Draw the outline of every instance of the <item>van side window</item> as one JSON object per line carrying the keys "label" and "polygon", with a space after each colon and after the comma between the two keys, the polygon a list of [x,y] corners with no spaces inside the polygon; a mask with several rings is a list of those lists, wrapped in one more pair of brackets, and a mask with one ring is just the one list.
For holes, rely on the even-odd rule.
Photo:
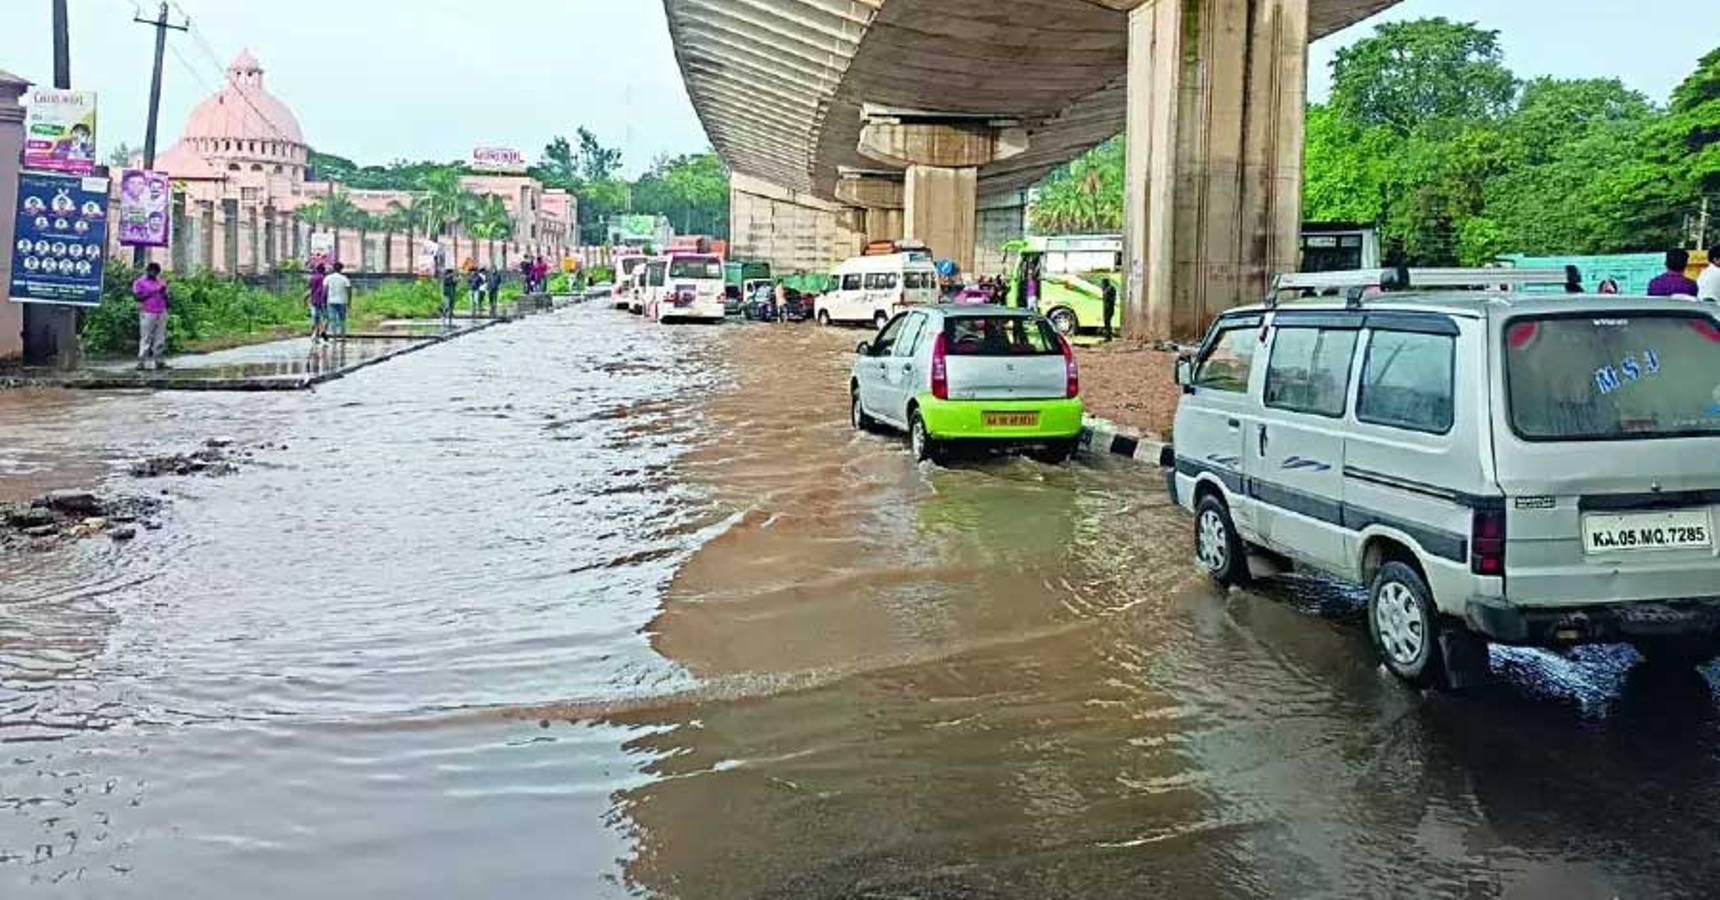
{"label": "van side window", "polygon": [[845,291],[856,291],[861,289],[862,281],[861,275],[856,273],[843,276],[842,281],[841,289]]}
{"label": "van side window", "polygon": [[1207,353],[1200,361],[1193,382],[1194,386],[1214,390],[1241,393],[1247,393],[1251,367],[1259,342],[1257,325],[1222,330]]}
{"label": "van side window", "polygon": [[1376,331],[1371,337],[1359,388],[1356,417],[1363,422],[1437,434],[1448,432],[1453,424],[1454,366],[1455,342],[1452,336],[1404,332]]}
{"label": "van side window", "polygon": [[1301,327],[1278,327],[1276,332],[1267,371],[1264,403],[1270,407],[1330,417],[1341,417],[1345,409],[1351,363],[1359,331]]}
{"label": "van side window", "polygon": [[930,277],[928,273],[920,272],[906,272],[904,275],[904,286],[908,289],[920,289],[933,287]]}

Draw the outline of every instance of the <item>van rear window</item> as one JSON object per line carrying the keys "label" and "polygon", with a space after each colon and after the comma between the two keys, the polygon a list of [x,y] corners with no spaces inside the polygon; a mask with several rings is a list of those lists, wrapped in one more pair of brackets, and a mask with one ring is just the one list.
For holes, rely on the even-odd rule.
{"label": "van rear window", "polygon": [[1514,430],[1526,440],[1595,440],[1720,435],[1720,323],[1714,316],[1698,313],[1528,317],[1509,320],[1505,330],[1505,370],[1510,417]]}
{"label": "van rear window", "polygon": [[1044,320],[1023,316],[994,317],[958,316],[945,319],[945,351],[952,356],[987,356],[1062,355],[1062,346],[1053,329]]}
{"label": "van rear window", "polygon": [[719,259],[702,257],[676,257],[671,260],[669,266],[669,277],[681,279],[704,279],[711,280],[724,278],[723,264]]}

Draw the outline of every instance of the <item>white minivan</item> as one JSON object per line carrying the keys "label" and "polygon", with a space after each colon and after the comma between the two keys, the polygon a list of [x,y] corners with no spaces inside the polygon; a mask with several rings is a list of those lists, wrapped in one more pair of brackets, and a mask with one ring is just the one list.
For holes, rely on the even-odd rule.
{"label": "white minivan", "polygon": [[[1533,272],[1401,270],[1363,277],[1350,296],[1233,309],[1217,319],[1195,357],[1177,363],[1183,395],[1174,425],[1174,470],[1166,476],[1175,501],[1195,514],[1196,560],[1214,579],[1231,585],[1291,563],[1369,586],[1369,633],[1389,670],[1414,683],[1461,687],[1486,677],[1486,642],[1556,648],[1594,642],[1630,642],[1650,661],[1690,666],[1720,656],[1720,324],[1713,307],[1687,300],[1499,290],[1501,282],[1530,282]],[[1471,284],[1484,290],[1392,292],[1406,277],[1408,284]],[[1353,273],[1327,273],[1332,284]]]}
{"label": "white minivan", "polygon": [[667,258],[650,258],[637,271],[637,287],[630,298],[629,311],[635,314],[643,315],[663,289],[665,283],[668,264]]}
{"label": "white minivan", "polygon": [[938,298],[937,272],[934,264],[921,253],[895,253],[883,255],[853,257],[839,265],[831,275],[828,291],[815,302],[815,318],[822,326],[837,323],[864,323],[880,329],[902,308],[935,303]]}
{"label": "white minivan", "polygon": [[673,252],[668,256],[662,287],[649,298],[646,314],[649,318],[661,323],[685,321],[722,322],[725,317],[723,298],[725,283],[723,259],[717,255]]}

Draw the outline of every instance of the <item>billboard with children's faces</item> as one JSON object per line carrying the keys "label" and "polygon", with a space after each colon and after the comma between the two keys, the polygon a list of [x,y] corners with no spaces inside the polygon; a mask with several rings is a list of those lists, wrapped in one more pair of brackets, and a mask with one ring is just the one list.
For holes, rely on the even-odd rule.
{"label": "billboard with children's faces", "polygon": [[41,172],[22,172],[19,176],[12,263],[10,297],[11,301],[95,306],[100,305],[109,207],[109,180],[105,178]]}

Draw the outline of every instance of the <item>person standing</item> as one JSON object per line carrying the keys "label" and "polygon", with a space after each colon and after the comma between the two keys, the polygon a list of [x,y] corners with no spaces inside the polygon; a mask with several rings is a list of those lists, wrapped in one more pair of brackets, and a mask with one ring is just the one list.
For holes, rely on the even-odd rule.
{"label": "person standing", "polygon": [[441,311],[444,329],[449,331],[453,326],[453,310],[458,283],[455,270],[447,267],[444,271],[442,282],[443,301]]}
{"label": "person standing", "polygon": [[306,297],[310,308],[312,323],[311,337],[314,342],[327,339],[326,284],[327,268],[325,264],[318,262],[310,275]]}
{"label": "person standing", "polygon": [[1103,335],[1106,340],[1110,340],[1114,337],[1113,322],[1116,313],[1117,293],[1115,282],[1112,278],[1106,277],[1101,280],[1103,327]]}
{"label": "person standing", "polygon": [[1720,242],[1707,249],[1708,262],[1697,280],[1698,290],[1697,295],[1698,299],[1710,302],[1720,303]]}
{"label": "person standing", "polygon": [[548,268],[543,256],[539,254],[536,258],[532,268],[533,282],[533,293],[542,293],[546,289]]}
{"label": "person standing", "polygon": [[533,267],[531,260],[527,257],[522,259],[520,265],[520,270],[522,278],[522,291],[527,294],[532,293]]}
{"label": "person standing", "polygon": [[470,307],[470,317],[474,319],[478,317],[481,311],[486,277],[485,271],[481,266],[471,270],[467,277],[468,298]]}
{"label": "person standing", "polygon": [[486,273],[486,284],[489,306],[489,314],[492,319],[497,316],[499,290],[502,279],[501,268],[492,266]]}
{"label": "person standing", "polygon": [[1666,253],[1666,271],[1652,280],[1649,284],[1647,294],[1652,297],[1665,297],[1684,296],[1694,298],[1698,295],[1698,285],[1684,274],[1690,260],[1688,252],[1682,249],[1674,249]]}
{"label": "person standing", "polygon": [[139,305],[139,345],[137,369],[142,370],[169,368],[164,360],[167,320],[168,290],[158,263],[150,262],[143,274],[132,283],[132,292]]}
{"label": "person standing", "polygon": [[328,332],[344,338],[347,332],[347,316],[352,289],[350,279],[344,273],[344,264],[336,261],[333,265],[333,271],[323,280],[323,288],[326,302],[327,318],[327,326],[325,330],[325,340],[329,338]]}

